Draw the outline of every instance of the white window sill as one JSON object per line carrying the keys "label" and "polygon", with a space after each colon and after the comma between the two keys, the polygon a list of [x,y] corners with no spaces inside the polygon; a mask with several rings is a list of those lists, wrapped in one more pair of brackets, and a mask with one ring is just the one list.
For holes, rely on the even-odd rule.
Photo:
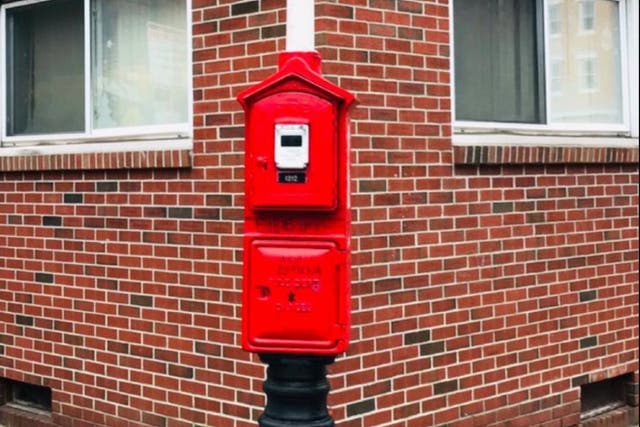
{"label": "white window sill", "polygon": [[603,135],[586,135],[582,136],[555,134],[540,134],[536,135],[513,133],[488,132],[478,133],[460,133],[455,129],[452,138],[452,142],[454,146],[507,146],[542,147],[546,146],[553,147],[594,147],[605,148],[609,147],[624,148],[638,148],[638,137]]}
{"label": "white window sill", "polygon": [[192,138],[175,138],[173,139],[159,139],[139,140],[110,142],[106,141],[100,141],[80,143],[43,145],[4,147],[0,147],[0,157],[35,156],[39,156],[69,154],[112,153],[149,151],[190,150],[194,147]]}

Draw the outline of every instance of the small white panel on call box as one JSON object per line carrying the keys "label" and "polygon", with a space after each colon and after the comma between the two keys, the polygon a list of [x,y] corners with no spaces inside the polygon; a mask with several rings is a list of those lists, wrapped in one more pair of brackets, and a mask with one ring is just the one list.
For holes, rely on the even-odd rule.
{"label": "small white panel on call box", "polygon": [[275,160],[277,169],[306,169],[309,163],[309,126],[305,124],[279,124],[275,126]]}

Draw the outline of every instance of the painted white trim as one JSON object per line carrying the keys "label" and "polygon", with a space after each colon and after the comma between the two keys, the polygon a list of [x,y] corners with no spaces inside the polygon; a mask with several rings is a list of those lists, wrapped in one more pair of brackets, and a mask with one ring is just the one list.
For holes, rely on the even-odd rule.
{"label": "painted white trim", "polygon": [[315,50],[315,25],[314,21],[315,17],[314,4],[314,0],[287,0],[286,40],[286,51],[304,51],[306,52]]}
{"label": "painted white trim", "polygon": [[70,154],[99,153],[126,152],[153,151],[184,150],[191,150],[194,142],[190,139],[151,140],[141,141],[126,141],[103,143],[77,143],[50,145],[8,147],[0,149],[0,157],[29,156]]}
{"label": "painted white trim", "polygon": [[449,79],[450,83],[451,105],[451,112],[452,124],[456,123],[456,94],[455,54],[455,31],[454,6],[455,0],[451,0],[449,7],[449,37],[450,61],[449,59],[450,67],[450,75]]}
{"label": "painted white trim", "polygon": [[188,90],[187,99],[188,106],[187,115],[187,133],[190,138],[193,138],[194,104],[194,90],[193,57],[194,48],[193,31],[192,0],[186,0],[186,38],[187,66],[186,75],[187,81],[187,92]]}
{"label": "painted white trim", "polygon": [[[630,132],[632,127],[630,116],[631,118],[630,106],[631,98],[629,94],[630,80],[632,77],[630,71],[630,61],[628,57],[630,52],[630,48],[629,39],[627,34],[628,20],[631,19],[626,12],[627,4],[633,1],[637,3],[638,0],[627,0],[623,3],[618,0],[614,0],[618,4],[619,16],[619,39],[620,47],[619,51],[620,59],[620,73],[621,83],[620,88],[621,92],[622,112],[622,118],[625,128]],[[638,54],[636,49],[635,56]]]}
{"label": "painted white trim", "polygon": [[7,54],[6,47],[6,7],[3,5],[0,9],[0,149],[2,146],[2,142],[6,137],[6,113],[7,91],[6,72],[7,68],[6,63],[6,58]]}
{"label": "painted white trim", "polygon": [[158,128],[150,127],[116,129],[99,132],[89,135],[82,133],[48,134],[8,137],[3,141],[4,145],[0,150],[6,147],[17,146],[30,146],[45,145],[64,144],[68,143],[73,144],[85,142],[90,143],[108,142],[115,141],[128,140],[171,139],[185,139],[191,137],[189,133],[186,125],[184,125],[182,130],[174,130],[168,127],[164,129],[163,125]]}
{"label": "painted white trim", "polygon": [[91,69],[92,69],[91,64],[92,57],[91,50],[91,7],[90,0],[84,0],[84,83],[84,114],[85,112],[84,129],[85,133],[89,133],[92,128],[93,116],[92,112],[93,108],[93,92]]}
{"label": "painted white trim", "polygon": [[638,138],[626,138],[606,136],[577,136],[555,135],[532,135],[510,134],[454,134],[452,140],[454,146],[530,146],[594,147],[603,148],[609,147],[628,148],[638,148]]}
{"label": "painted white trim", "polygon": [[172,134],[184,137],[190,136],[190,130],[188,125],[183,123],[175,123],[177,124],[154,125],[150,126],[128,127],[107,128],[101,129],[93,129],[91,136],[99,138],[104,138],[130,136],[142,136],[165,135],[169,136]]}
{"label": "painted white trim", "polygon": [[629,0],[627,3],[627,40],[628,64],[627,71],[628,69],[629,95],[628,105],[629,107],[629,118],[631,131],[631,135],[635,137],[639,137],[639,112],[640,108],[639,95],[639,53],[640,45],[639,41],[640,25],[639,5],[640,1],[636,0]]}
{"label": "painted white trim", "polygon": [[454,131],[458,133],[475,133],[491,131],[498,132],[529,132],[542,134],[545,133],[559,134],[566,133],[577,133],[583,135],[596,134],[625,135],[629,134],[628,128],[622,124],[567,123],[538,124],[530,123],[513,123],[491,122],[457,121],[454,124]]}
{"label": "painted white trim", "polygon": [[[543,10],[542,12],[543,20],[542,26],[543,51],[543,58],[537,58],[538,61],[542,60],[544,64],[543,68],[545,75],[543,76],[544,88],[544,111],[539,113],[543,116],[547,126],[550,122],[550,117],[552,97],[551,78],[551,63],[550,56],[551,42],[549,16],[549,0],[541,1]],[[535,31],[538,31],[537,26]]]}

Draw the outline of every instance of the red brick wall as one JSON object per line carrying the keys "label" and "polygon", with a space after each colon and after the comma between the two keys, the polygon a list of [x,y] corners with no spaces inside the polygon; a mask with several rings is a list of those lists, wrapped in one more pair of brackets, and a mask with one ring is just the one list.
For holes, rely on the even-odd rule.
{"label": "red brick wall", "polygon": [[[346,0],[317,2],[317,46],[324,58],[324,75],[356,94],[360,102],[353,115],[353,344],[331,368],[330,408],[340,427],[407,426],[568,426],[578,424],[580,384],[638,370],[638,149],[610,155],[591,152],[551,162],[544,149],[529,148],[525,157],[485,157],[481,148],[451,149],[449,11],[447,1]],[[0,173],[0,377],[43,384],[53,388],[54,421],[65,426],[254,426],[265,402],[261,387],[265,366],[239,349],[243,155],[243,117],[235,94],[274,71],[278,52],[284,48],[284,0],[247,1],[193,0],[195,131],[193,157],[178,164],[144,164],[122,169],[17,172]]]}

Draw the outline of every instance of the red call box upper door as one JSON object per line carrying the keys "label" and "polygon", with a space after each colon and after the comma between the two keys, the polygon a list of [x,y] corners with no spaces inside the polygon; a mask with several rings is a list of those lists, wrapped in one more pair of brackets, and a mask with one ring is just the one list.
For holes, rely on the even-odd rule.
{"label": "red call box upper door", "polygon": [[249,273],[248,287],[244,301],[245,319],[244,348],[251,351],[275,351],[300,353],[335,354],[345,351],[347,343],[346,295],[344,287],[344,270],[335,243],[324,241],[290,241],[256,240],[250,243],[249,256],[252,267]]}
{"label": "red call box upper door", "polygon": [[[287,90],[273,93],[257,101],[252,107],[248,134],[247,155],[248,203],[252,209],[271,209],[331,210],[336,208],[337,200],[337,150],[336,109],[333,103],[314,94],[299,90]],[[304,142],[308,151],[308,162],[305,167],[279,167],[276,160],[276,151],[284,148],[275,145],[284,144],[288,141],[285,136],[278,136],[277,127],[283,128],[288,125],[294,128],[296,124],[308,130]],[[302,137],[297,140],[302,145]]]}

